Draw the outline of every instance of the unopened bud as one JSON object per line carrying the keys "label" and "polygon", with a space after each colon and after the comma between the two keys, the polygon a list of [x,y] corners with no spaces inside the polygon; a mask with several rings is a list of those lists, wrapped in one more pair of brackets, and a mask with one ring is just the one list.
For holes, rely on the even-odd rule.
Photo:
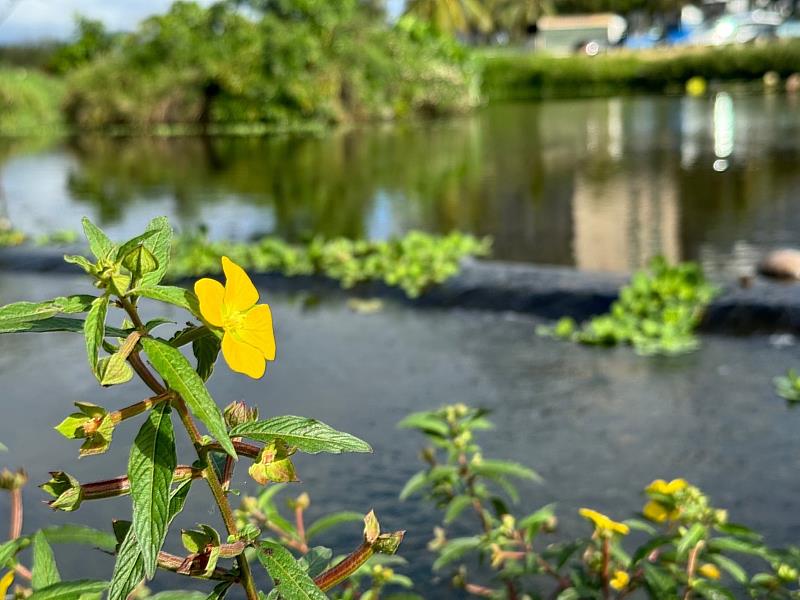
{"label": "unopened bud", "polygon": [[250,422],[254,421],[258,419],[258,409],[254,407],[250,407],[242,401],[236,401],[228,405],[224,410],[224,418],[227,425],[230,428]]}

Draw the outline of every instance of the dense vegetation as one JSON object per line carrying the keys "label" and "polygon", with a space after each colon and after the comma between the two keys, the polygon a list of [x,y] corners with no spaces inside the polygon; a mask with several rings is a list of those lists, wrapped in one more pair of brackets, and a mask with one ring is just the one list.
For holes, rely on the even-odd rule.
{"label": "dense vegetation", "polygon": [[430,445],[421,454],[427,465],[407,482],[400,498],[421,495],[443,512],[443,519],[428,547],[437,555],[433,567],[440,575],[452,574],[452,584],[466,595],[503,600],[522,598],[556,598],[566,600],[644,597],[665,600],[696,598],[716,599],[751,598],[797,598],[800,548],[775,549],[766,545],[761,535],[744,526],[730,522],[727,510],[716,508],[700,489],[681,478],[666,481],[658,478],[645,487],[642,510],[635,517],[619,521],[589,508],[580,508],[579,515],[586,519],[585,534],[577,539],[556,539],[558,521],[553,503],[526,514],[516,514],[513,505],[521,500],[513,481],[537,479],[536,473],[516,462],[487,458],[474,435],[493,426],[485,412],[459,404],[410,415],[400,425],[423,433]]}
{"label": "dense vegetation", "polygon": [[61,118],[59,107],[59,101],[63,92],[63,82],[40,72],[24,69],[12,69],[0,67],[0,135],[10,135],[37,134],[60,126]]}
{"label": "dense vegetation", "polygon": [[[108,51],[99,53],[69,76],[65,109],[69,121],[82,128],[115,127],[150,129],[161,125],[212,130],[243,124],[258,127],[291,127],[399,117],[411,114],[437,114],[470,109],[478,100],[477,77],[466,52],[451,38],[440,37],[419,21],[406,19],[391,27],[380,14],[357,0],[346,0],[333,5],[302,0],[283,0],[249,7],[247,12],[225,3],[205,8],[191,2],[176,2],[166,14],[146,19],[134,33],[119,38]],[[87,45],[82,37],[75,43]]]}
{"label": "dense vegetation", "polygon": [[610,312],[593,318],[579,326],[569,317],[562,318],[553,328],[540,328],[540,333],[591,345],[605,345],[630,344],[641,354],[677,354],[693,350],[699,345],[694,333],[705,309],[717,292],[706,280],[700,268],[696,263],[682,263],[672,267],[662,258],[655,258],[648,269],[634,274],[629,284],[621,289],[618,299],[612,304]]}
{"label": "dense vegetation", "polygon": [[727,81],[760,79],[766,73],[772,71],[783,77],[798,71],[800,63],[800,42],[789,41],[767,45],[742,45],[715,47],[631,52],[616,52],[594,57],[580,56],[559,57],[512,50],[495,50],[482,52],[483,92],[489,101],[612,95],[628,92],[647,92],[682,91],[686,82],[693,77]]}

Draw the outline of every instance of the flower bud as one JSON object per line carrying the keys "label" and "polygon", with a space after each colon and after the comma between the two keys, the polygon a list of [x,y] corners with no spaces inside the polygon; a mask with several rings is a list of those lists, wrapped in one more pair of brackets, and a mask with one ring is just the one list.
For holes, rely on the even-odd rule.
{"label": "flower bud", "polygon": [[70,512],[78,509],[83,499],[83,492],[80,483],[73,477],[67,473],[58,471],[59,472],[51,472],[51,480],[39,486],[41,489],[55,498],[48,503],[51,508]]}
{"label": "flower bud", "polygon": [[26,472],[22,469],[13,472],[7,469],[3,469],[0,473],[0,489],[9,490],[9,491],[22,488],[27,482],[28,478]]}
{"label": "flower bud", "polygon": [[228,405],[224,410],[224,418],[227,425],[230,428],[246,423],[254,421],[258,419],[258,409],[255,407],[250,407],[242,401],[235,401]]}

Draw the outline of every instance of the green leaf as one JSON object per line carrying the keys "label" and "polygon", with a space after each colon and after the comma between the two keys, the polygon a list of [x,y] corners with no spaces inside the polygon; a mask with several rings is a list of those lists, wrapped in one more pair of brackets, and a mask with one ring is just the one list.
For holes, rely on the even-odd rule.
{"label": "green leaf", "polygon": [[321,546],[317,546],[312,548],[299,562],[300,566],[305,569],[310,578],[314,578],[326,570],[333,556],[332,549]]}
{"label": "green leaf", "polygon": [[192,413],[201,421],[229,455],[236,458],[236,454],[227,432],[222,413],[211,397],[202,380],[188,361],[179,350],[162,341],[147,337],[140,340],[144,350],[152,364],[166,381],[170,388],[176,391],[183,397]]}
{"label": "green leaf", "polygon": [[97,367],[99,350],[105,336],[105,323],[109,300],[107,295],[103,295],[94,300],[84,323],[84,329],[86,344],[87,355],[89,363],[93,373],[99,378],[97,371]]}
{"label": "green leaf", "polygon": [[109,584],[105,581],[91,580],[79,580],[77,581],[61,582],[36,590],[32,595],[28,597],[28,600],[80,600],[84,594],[97,594],[106,590]]}
{"label": "green leaf", "polygon": [[728,590],[719,584],[703,580],[696,580],[691,588],[701,596],[709,600],[735,600],[735,596]]}
{"label": "green leaf", "polygon": [[[131,592],[145,577],[144,563],[132,526],[127,532],[117,552],[117,557],[109,590],[108,600],[126,600]],[[170,495],[168,521],[169,525],[182,510],[191,485],[191,480],[187,480],[179,485]]]}
{"label": "green leaf", "polygon": [[50,544],[71,543],[93,546],[99,549],[109,552],[113,551],[116,545],[116,541],[112,533],[98,530],[87,526],[72,524],[68,524],[41,529],[44,535]]}
{"label": "green leaf", "polygon": [[470,469],[476,474],[487,477],[513,477],[541,482],[542,478],[533,470],[518,463],[509,461],[482,459],[481,461],[470,464]]}
{"label": "green leaf", "polygon": [[0,566],[6,566],[12,558],[14,558],[19,551],[30,544],[30,539],[22,537],[3,543],[0,547]]}
{"label": "green leaf", "polygon": [[407,481],[400,493],[399,498],[401,501],[405,500],[412,495],[421,490],[428,484],[428,472],[424,470],[416,473]]}
{"label": "green leaf", "polygon": [[268,572],[283,600],[327,600],[327,596],[316,586],[310,576],[297,562],[291,553],[278,543],[267,541],[261,543],[257,557]]}
{"label": "green leaf", "polygon": [[660,600],[674,600],[677,596],[676,582],[672,576],[665,570],[655,566],[646,561],[643,565],[647,586],[653,598]]}
{"label": "green leaf", "polygon": [[167,530],[169,518],[170,488],[174,469],[177,465],[177,461],[171,417],[171,410],[168,403],[162,402],[151,411],[138,434],[132,447],[128,467],[133,507],[133,530],[143,557],[145,573],[151,579],[155,573],[158,553],[162,547]]}
{"label": "green leaf", "polygon": [[746,570],[738,564],[738,563],[723,555],[717,554],[709,554],[708,559],[730,574],[732,578],[742,585],[746,585],[749,579]]}
{"label": "green leaf", "polygon": [[347,433],[338,431],[323,423],[309,418],[293,416],[281,416],[259,421],[254,421],[242,424],[233,428],[229,434],[233,437],[243,437],[266,443],[276,439],[283,440],[286,444],[307,453],[314,454],[322,452],[334,453],[351,452],[372,452],[372,448],[364,441]]}
{"label": "green leaf", "polygon": [[705,537],[707,532],[706,527],[699,523],[694,523],[689,529],[680,539],[676,546],[678,560],[681,560],[686,557],[691,549],[693,548]]}
{"label": "green leaf", "polygon": [[[63,317],[53,317],[41,320],[26,322],[20,322],[13,324],[0,325],[0,334],[7,333],[41,333],[60,332],[85,333],[84,326],[85,320]],[[118,337],[125,337],[128,333],[121,329],[106,326],[105,330],[107,335]]]}
{"label": "green leaf", "polygon": [[410,428],[417,429],[427,434],[443,438],[448,436],[449,432],[449,427],[443,420],[434,413],[430,412],[418,412],[407,416],[397,424],[399,428]]}
{"label": "green leaf", "polygon": [[192,341],[192,350],[197,362],[196,371],[203,381],[207,381],[213,373],[214,368],[221,346],[221,341],[216,336],[210,335],[206,335]]}
{"label": "green leaf", "polygon": [[158,265],[157,259],[153,255],[144,245],[139,245],[128,253],[123,259],[122,265],[131,272],[135,277],[140,279],[147,274],[157,269]]}
{"label": "green leaf", "polygon": [[77,295],[66,297],[59,297],[52,300],[37,303],[29,302],[18,302],[0,307],[0,334],[28,329],[31,324],[49,319],[60,313],[69,314],[73,313],[86,312],[90,307],[94,297],[82,295]]}
{"label": "green leaf", "polygon": [[[204,593],[196,591],[191,591],[176,590],[172,591],[163,591],[151,596],[147,596],[145,600],[215,600],[218,598],[222,598],[222,596],[209,595],[208,596]],[[230,585],[226,583],[225,585]]]}
{"label": "green leaf", "polygon": [[86,216],[82,220],[83,229],[91,251],[98,260],[101,259],[109,258],[113,250],[114,245],[105,233],[91,222]]}
{"label": "green leaf", "polygon": [[53,552],[46,538],[45,534],[41,531],[37,531],[33,537],[33,562],[31,584],[34,590],[37,590],[57,583],[61,581]]}
{"label": "green leaf", "polygon": [[199,303],[197,298],[193,292],[187,289],[174,286],[168,286],[155,285],[147,287],[140,286],[130,291],[130,294],[137,295],[183,308],[195,315],[199,315]]}
{"label": "green leaf", "polygon": [[125,355],[119,353],[115,353],[110,356],[102,358],[98,361],[97,368],[97,375],[102,386],[107,386],[123,384],[129,381],[133,378],[133,371],[128,363]]}
{"label": "green leaf", "polygon": [[144,247],[151,252],[157,262],[157,268],[143,276],[141,280],[141,286],[154,286],[162,280],[168,270],[170,259],[173,231],[171,226],[167,217],[162,216],[152,219],[145,230],[155,232],[144,241]]}
{"label": "green leaf", "polygon": [[455,538],[447,542],[440,550],[439,555],[432,568],[436,571],[453,562],[460,559],[468,553],[479,548],[481,544],[481,538],[477,536],[468,537]]}
{"label": "green leaf", "polygon": [[472,498],[465,495],[457,495],[448,503],[444,518],[444,524],[450,524],[461,514],[461,512],[472,504]]}
{"label": "green leaf", "polygon": [[329,529],[340,524],[352,522],[359,522],[363,521],[364,516],[360,513],[349,511],[342,511],[321,517],[309,526],[306,531],[306,535],[309,540]]}

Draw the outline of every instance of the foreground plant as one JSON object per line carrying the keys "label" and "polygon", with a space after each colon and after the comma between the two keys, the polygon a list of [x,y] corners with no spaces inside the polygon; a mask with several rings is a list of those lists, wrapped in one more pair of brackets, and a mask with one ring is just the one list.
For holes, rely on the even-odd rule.
{"label": "foreground plant", "polygon": [[[109,600],[124,600],[144,580],[151,580],[159,569],[214,582],[211,598],[220,599],[234,586],[241,586],[248,600],[260,598],[247,556],[254,555],[275,583],[270,598],[325,599],[325,592],[351,576],[374,553],[394,554],[403,536],[402,532],[383,534],[373,512],[365,517],[364,542],[354,553],[312,577],[307,560],[298,561],[275,537],[264,536],[256,525],[239,526],[228,498],[230,481],[240,457],[252,463],[248,472],[261,484],[297,481],[292,456],[298,452],[315,453],[371,452],[368,443],[307,417],[283,416],[259,420],[257,409],[235,402],[222,412],[204,384],[211,375],[221,350],[230,368],[258,379],[264,372],[267,360],[275,359],[275,343],[269,306],[259,303],[258,292],[245,272],[231,260],[223,259],[227,285],[204,279],[195,284],[200,297],[183,288],[160,285],[169,265],[172,231],[166,218],[153,219],[143,234],[117,245],[87,219],[83,227],[94,258],[65,256],[87,274],[99,291],[99,296],[73,295],[42,302],[19,302],[0,308],[0,333],[65,331],[84,334],[90,370],[102,387],[124,385],[136,376],[151,390],[148,397],[116,411],[84,402],[56,428],[65,437],[82,441],[79,456],[102,454],[109,448],[116,428],[141,415],[144,419],[130,452],[127,474],[109,480],[81,483],[66,472],[52,472],[52,478],[40,487],[52,497],[51,508],[74,512],[85,502],[130,494],[132,505],[131,521],[114,521],[116,563],[111,581],[61,582],[46,533],[15,537],[0,548],[0,563],[22,570],[15,555],[30,543],[34,546],[34,560],[30,580],[33,600],[95,597],[107,589]],[[187,554],[179,556],[161,550],[171,523],[182,510],[193,483],[201,479],[209,488],[225,530],[222,534],[206,523],[180,534]],[[191,322],[161,338],[153,332],[171,322],[161,317],[143,321],[138,306],[143,299],[170,304],[186,310]],[[174,413],[194,446],[195,454],[190,464],[179,464],[175,446]],[[196,362],[192,364],[180,349],[190,346]]]}
{"label": "foreground plant", "polygon": [[537,331],[542,335],[548,335],[585,344],[611,346],[619,344],[630,344],[640,354],[677,354],[692,351],[699,345],[695,332],[706,308],[717,293],[716,289],[707,282],[699,265],[689,262],[671,266],[662,257],[651,260],[649,268],[635,274],[628,285],[622,288],[618,298],[612,305],[609,313],[595,317],[579,326],[571,317],[562,318],[554,327],[542,327]]}
{"label": "foreground plant", "polygon": [[[590,508],[581,508],[578,514],[586,520],[588,536],[559,542],[550,538],[557,526],[554,505],[548,505],[522,517],[513,514],[508,504],[519,499],[511,478],[536,479],[533,472],[515,463],[485,459],[472,433],[492,427],[485,412],[457,404],[437,410],[410,415],[399,425],[421,431],[433,445],[422,453],[427,466],[410,479],[401,494],[401,499],[420,493],[444,511],[443,525],[437,528],[428,547],[437,555],[433,570],[451,569],[453,586],[477,597],[514,599],[551,597],[566,600],[638,597],[642,594],[661,600],[698,597],[717,599],[742,597],[779,599],[799,596],[800,548],[778,550],[767,547],[759,534],[743,526],[729,523],[726,511],[713,507],[701,490],[682,479],[652,481],[644,490],[646,499],[640,516],[620,521]],[[446,529],[466,512],[472,512],[476,534],[450,538]],[[734,559],[737,554],[747,558],[747,568]],[[476,563],[489,566],[475,569]],[[748,571],[755,565],[761,570]]]}

